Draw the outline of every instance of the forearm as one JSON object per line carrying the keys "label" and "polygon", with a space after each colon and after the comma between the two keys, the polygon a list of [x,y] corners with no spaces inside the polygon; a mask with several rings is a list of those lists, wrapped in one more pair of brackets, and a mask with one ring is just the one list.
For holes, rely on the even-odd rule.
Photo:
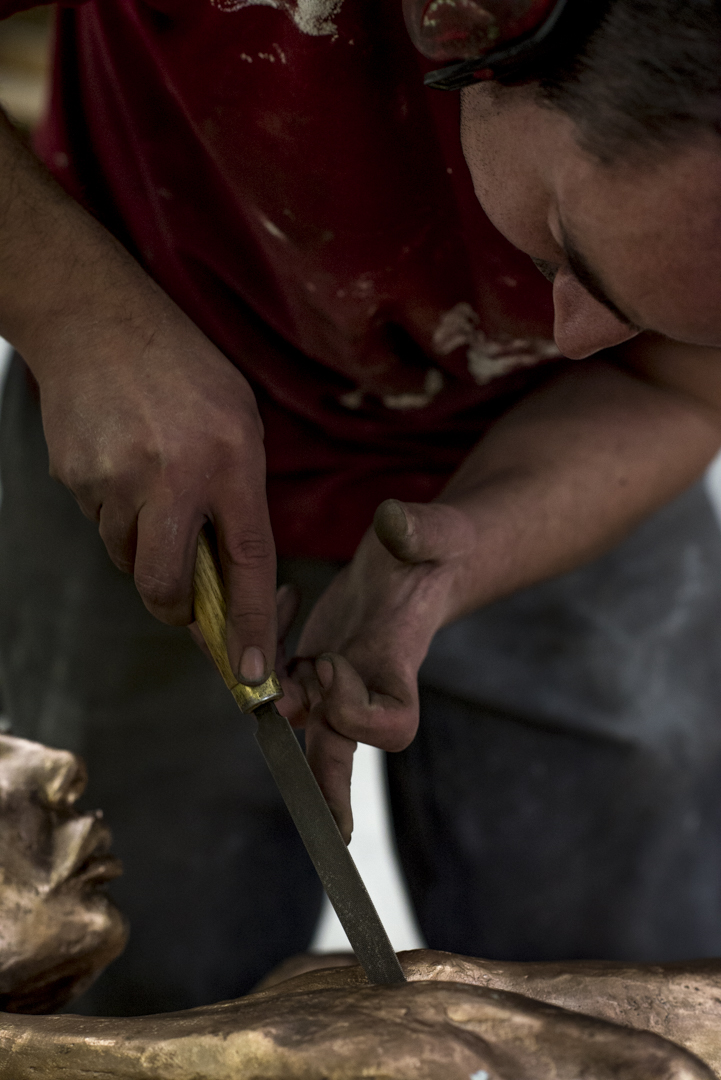
{"label": "forearm", "polygon": [[253,681],[263,676],[275,651],[275,554],[265,495],[265,462],[261,423],[253,393],[243,376],[98,221],[67,195],[18,141],[7,123],[0,119],[0,333],[19,349],[38,381],[51,473],[72,491],[85,515],[96,521],[111,558],[121,569],[132,573],[148,610],[164,621],[183,625],[193,620],[192,582],[199,530],[207,519],[214,525],[228,597],[228,651],[234,671]]}
{"label": "forearm", "polygon": [[20,141],[4,115],[0,111],[0,333],[21,351],[39,381],[60,364],[67,347],[71,350],[80,330],[88,340],[96,340],[100,350],[114,325],[122,325],[129,336],[134,332],[147,335],[152,325],[151,307],[170,302],[130,255],[89,213],[61,189],[44,167]]}
{"label": "forearm", "polygon": [[299,644],[299,655],[317,660],[297,664],[283,707],[294,723],[305,725],[308,758],[346,838],[352,830],[348,789],[356,740],[390,751],[405,749],[415,734],[419,716],[417,674],[437,629],[462,615],[510,593],[578,566],[611,546],[645,516],[699,478],[721,443],[721,365],[718,352],[681,366],[695,378],[678,377],[679,356],[668,356],[651,345],[651,356],[618,355],[619,367],[601,360],[574,365],[521,402],[491,428],[434,504],[383,502],[349,566],[340,573],[311,612]]}
{"label": "forearm", "polygon": [[475,549],[458,561],[443,618],[444,622],[523,587],[575,568],[611,547],[648,514],[664,504],[699,478],[721,444],[721,415],[713,401],[599,360],[573,365],[543,389],[523,400],[493,427],[446,488],[439,502],[458,508],[471,523]]}

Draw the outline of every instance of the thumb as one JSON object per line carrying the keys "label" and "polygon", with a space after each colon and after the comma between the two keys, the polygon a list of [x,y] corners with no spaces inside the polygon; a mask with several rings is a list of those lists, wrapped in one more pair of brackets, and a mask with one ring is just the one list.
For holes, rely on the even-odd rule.
{"label": "thumb", "polygon": [[414,564],[425,562],[443,562],[458,556],[468,549],[473,542],[473,526],[468,517],[458,508],[440,503],[405,503],[395,499],[388,499],[379,506],[374,515],[374,529],[379,540],[393,556],[402,562]]}

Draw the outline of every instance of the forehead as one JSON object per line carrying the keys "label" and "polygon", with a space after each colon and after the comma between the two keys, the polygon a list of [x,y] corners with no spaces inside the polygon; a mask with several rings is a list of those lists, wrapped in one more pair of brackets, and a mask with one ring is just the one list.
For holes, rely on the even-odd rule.
{"label": "forehead", "polygon": [[606,167],[576,147],[558,157],[552,169],[555,212],[569,236],[608,288],[611,296],[634,322],[678,340],[708,345],[721,345],[721,141],[709,136],[691,144],[672,148],[651,160],[625,161]]}

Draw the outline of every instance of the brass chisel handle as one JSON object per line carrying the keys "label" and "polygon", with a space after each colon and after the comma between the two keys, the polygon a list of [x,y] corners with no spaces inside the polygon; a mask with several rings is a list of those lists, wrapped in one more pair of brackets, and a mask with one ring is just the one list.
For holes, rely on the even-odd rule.
{"label": "brass chisel handle", "polygon": [[240,682],[233,673],[228,657],[226,643],[226,624],[227,610],[223,582],[215,553],[205,529],[199,534],[196,564],[194,574],[194,614],[208,648],[219,671],[243,713],[250,713],[263,704],[277,700],[283,696],[282,688],[274,671],[261,685],[249,686]]}

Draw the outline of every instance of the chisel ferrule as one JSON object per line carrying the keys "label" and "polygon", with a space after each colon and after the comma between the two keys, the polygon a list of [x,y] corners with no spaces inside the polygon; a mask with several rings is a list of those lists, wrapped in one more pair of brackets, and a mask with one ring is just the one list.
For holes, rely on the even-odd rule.
{"label": "chisel ferrule", "polygon": [[283,689],[274,671],[262,684],[256,686],[239,683],[231,687],[231,691],[242,713],[248,714],[253,712],[261,705],[278,700],[283,697]]}

